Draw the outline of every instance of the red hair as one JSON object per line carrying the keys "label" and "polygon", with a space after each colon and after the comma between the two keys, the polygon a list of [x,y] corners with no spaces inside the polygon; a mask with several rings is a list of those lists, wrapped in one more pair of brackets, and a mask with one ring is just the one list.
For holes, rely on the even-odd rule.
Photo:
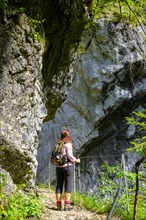
{"label": "red hair", "polygon": [[61,136],[60,140],[65,141],[63,142],[68,142],[72,143],[72,141],[70,137],[70,132],[66,129],[61,131]]}

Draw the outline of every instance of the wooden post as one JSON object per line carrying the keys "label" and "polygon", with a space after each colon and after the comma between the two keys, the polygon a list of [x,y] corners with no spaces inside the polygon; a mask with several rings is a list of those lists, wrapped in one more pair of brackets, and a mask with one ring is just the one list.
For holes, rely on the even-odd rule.
{"label": "wooden post", "polygon": [[51,171],[50,166],[50,159],[48,164],[49,172],[48,183],[49,193],[50,191],[50,169]]}
{"label": "wooden post", "polygon": [[128,190],[127,177],[126,178],[127,174],[127,173],[125,165],[125,161],[124,154],[122,154],[122,161],[124,173],[124,178],[126,193],[127,203],[128,211],[129,213],[129,201]]}
{"label": "wooden post", "polygon": [[111,208],[109,214],[108,212],[107,220],[111,220],[113,212],[117,202],[118,198],[120,195],[122,191],[122,188],[118,188],[117,192],[115,197]]}
{"label": "wooden post", "polygon": [[[118,189],[115,197],[111,208],[109,214],[108,212],[107,219],[105,220],[111,220],[115,207],[119,196],[120,196],[122,191],[122,187],[123,177],[121,177],[120,181],[120,185]],[[123,158],[121,158],[121,167],[123,163]]]}
{"label": "wooden post", "polygon": [[74,204],[76,201],[76,179],[75,166],[75,162],[74,165],[74,175],[73,184],[74,198]]}
{"label": "wooden post", "polygon": [[80,163],[78,166],[78,178],[79,190],[79,194],[80,198],[78,199],[80,199],[80,203],[82,206],[81,193],[81,172]]}

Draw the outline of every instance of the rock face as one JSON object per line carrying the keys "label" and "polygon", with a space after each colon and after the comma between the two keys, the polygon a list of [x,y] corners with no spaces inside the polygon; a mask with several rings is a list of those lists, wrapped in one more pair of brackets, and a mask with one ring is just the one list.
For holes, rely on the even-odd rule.
{"label": "rock face", "polygon": [[1,167],[0,165],[0,179],[1,187],[0,191],[1,189],[0,193],[7,195],[10,195],[8,194],[15,191],[14,186],[13,180],[12,179],[9,173],[8,174],[5,170],[4,171]]}
{"label": "rock face", "polygon": [[[15,183],[25,183],[29,186],[34,186],[35,182],[37,163],[36,156],[38,144],[38,134],[40,129],[40,125],[45,118],[53,118],[57,107],[59,106],[66,97],[66,89],[71,85],[72,79],[71,73],[63,77],[67,71],[71,56],[77,47],[79,39],[86,23],[84,16],[85,11],[83,5],[82,0],[77,1],[75,0],[71,1],[59,0],[50,1],[46,0],[41,1],[13,0],[14,1],[2,2],[0,5],[0,50],[1,54],[0,59],[0,90],[1,94],[0,101],[1,114],[0,123],[0,163],[3,169],[9,173]],[[62,95],[56,93],[57,88],[62,91]],[[61,79],[61,85],[58,84],[58,78]],[[23,14],[25,11],[26,15]],[[42,40],[41,42],[37,40]]]}
{"label": "rock face", "polygon": [[43,96],[42,91],[42,75],[41,77],[43,46],[33,39],[34,32],[28,23],[28,21],[25,15],[20,15],[15,22],[11,19],[5,24],[0,24],[0,77],[1,81],[0,86],[0,94],[1,92],[0,103],[1,114],[0,123],[0,163],[3,169],[10,173],[14,183],[26,183],[30,186],[34,186],[35,182],[35,175],[37,166],[36,155],[38,142],[37,139],[38,134],[37,133],[40,129],[40,125],[46,113],[44,105],[42,100]]}
{"label": "rock face", "polygon": [[[46,20],[40,25],[45,38],[45,49],[42,43],[37,42],[35,39],[36,34],[28,21],[27,17],[22,14],[13,12],[8,15],[0,13],[0,102],[1,115],[0,122],[0,162],[2,169],[8,172],[15,183],[25,183],[31,187],[35,185],[36,169],[37,171],[37,181],[47,183],[49,177],[54,174],[50,170],[49,159],[52,148],[59,135],[62,128],[68,128],[71,132],[71,136],[73,140],[76,150],[82,158],[82,162],[81,167],[90,164],[83,157],[95,156],[98,155],[98,159],[92,160],[93,172],[95,167],[106,161],[110,162],[119,160],[121,154],[128,145],[135,133],[135,127],[126,125],[125,120],[125,116],[129,116],[131,112],[141,110],[145,108],[146,85],[145,54],[146,47],[142,29],[141,28],[133,29],[129,27],[102,20],[98,21],[93,28],[86,30],[83,35],[78,51],[80,55],[77,57],[75,52],[78,46],[78,42],[81,36],[86,23],[84,15],[86,14],[81,0],[77,1],[61,1],[57,0],[51,1],[46,0],[42,1],[33,1],[31,8],[28,1],[14,0],[16,1],[9,1],[10,5],[17,10],[26,8],[28,12],[28,16],[35,18],[30,21],[36,23],[35,19]],[[92,184],[92,179],[85,174],[85,179]],[[38,136],[40,129],[39,142],[38,144]],[[49,121],[43,123],[44,119]],[[112,157],[108,156],[112,153]],[[130,160],[127,155],[127,160]]]}
{"label": "rock face", "polygon": [[[70,130],[74,145],[82,158],[81,166],[88,166],[90,160],[84,161],[84,156],[91,158],[91,156],[98,156],[98,158],[92,158],[92,168],[94,169],[106,161],[112,164],[121,159],[121,153],[124,152],[124,149],[130,146],[130,141],[133,137],[135,133],[135,127],[126,125],[125,116],[129,116],[134,111],[139,111],[146,108],[146,72],[144,59],[146,48],[146,44],[143,36],[143,32],[141,28],[133,29],[127,26],[120,24],[116,24],[102,20],[98,20],[94,28],[84,31],[82,42],[80,46],[80,53],[82,53],[74,63],[73,82],[68,92],[67,98],[57,111],[54,119],[43,124],[39,139],[38,160],[38,181],[47,183],[48,179],[53,173],[53,167],[50,168],[49,161],[50,154],[53,147],[60,134],[60,130],[66,128]],[[85,186],[93,184],[92,179],[87,180],[87,175]],[[127,161],[130,161],[128,154]],[[94,176],[94,171],[90,171]]]}

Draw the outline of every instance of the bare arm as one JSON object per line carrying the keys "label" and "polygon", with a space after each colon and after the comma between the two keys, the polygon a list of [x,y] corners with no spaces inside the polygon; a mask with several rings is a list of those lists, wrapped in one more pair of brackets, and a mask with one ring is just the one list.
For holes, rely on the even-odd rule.
{"label": "bare arm", "polygon": [[71,162],[73,162],[80,163],[80,159],[78,157],[78,159],[74,157],[73,153],[72,144],[71,143],[67,143],[66,146],[66,151],[67,155]]}

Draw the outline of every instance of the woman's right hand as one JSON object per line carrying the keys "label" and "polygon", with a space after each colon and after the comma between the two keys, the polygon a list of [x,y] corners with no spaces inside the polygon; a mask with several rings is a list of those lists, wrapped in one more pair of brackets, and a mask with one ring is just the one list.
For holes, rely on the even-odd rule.
{"label": "woman's right hand", "polygon": [[76,163],[80,163],[80,159],[79,158],[75,160]]}

